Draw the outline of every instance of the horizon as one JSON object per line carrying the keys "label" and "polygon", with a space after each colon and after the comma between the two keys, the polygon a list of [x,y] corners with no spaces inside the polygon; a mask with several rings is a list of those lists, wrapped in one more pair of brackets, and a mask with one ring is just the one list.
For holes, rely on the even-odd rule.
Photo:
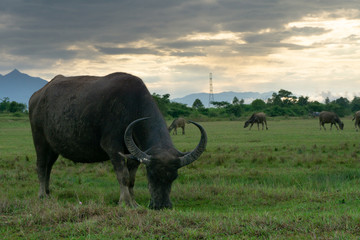
{"label": "horizon", "polygon": [[[248,91],[239,92],[235,91],[231,91],[215,92],[212,94],[216,95],[220,95],[225,94],[234,93],[234,97],[238,94],[258,94],[262,95],[272,93],[278,93],[279,90],[275,91],[276,90],[264,92]],[[303,96],[305,97],[309,97],[309,101],[317,101],[324,104],[327,97],[331,101],[335,100],[341,97],[347,98],[350,101],[352,101],[354,97],[360,97],[358,96],[354,96],[353,98],[349,98],[342,96],[335,97],[330,92],[328,96],[324,96],[324,98],[320,101],[316,99],[311,98],[311,96],[305,95],[298,95],[292,92],[292,96],[293,95],[297,97]],[[211,93],[207,92],[199,92],[187,93],[186,95],[178,97],[171,97],[171,94],[169,93],[160,94],[155,92],[150,92],[153,94],[159,94],[160,96],[166,94],[170,94],[170,100],[174,101],[175,100],[179,100],[183,99],[185,102],[185,98],[187,98],[193,95],[207,95],[206,97]],[[33,78],[39,78],[45,81],[49,82],[49,81],[40,77],[36,76],[32,76],[24,72],[23,72],[17,68],[13,69],[7,73],[3,74],[0,73],[0,77],[4,77],[13,73],[18,73],[24,75],[26,75]],[[250,104],[251,102],[246,101],[246,99],[254,99],[255,101],[255,98],[246,98],[245,99],[245,104]],[[266,103],[267,99],[261,98],[256,98],[257,99],[261,99],[265,101]],[[332,98],[328,97],[332,95]],[[231,100],[227,101],[231,103]],[[287,91],[289,90],[285,89],[283,89]],[[223,101],[225,100],[221,100],[219,101]],[[216,103],[216,98],[215,101]]]}

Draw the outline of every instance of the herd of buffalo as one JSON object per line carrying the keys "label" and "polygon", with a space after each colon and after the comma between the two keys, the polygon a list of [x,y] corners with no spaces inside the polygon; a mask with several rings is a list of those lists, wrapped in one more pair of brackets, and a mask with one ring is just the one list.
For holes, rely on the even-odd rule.
{"label": "herd of buffalo", "polygon": [[[177,119],[168,127],[152,96],[141,79],[135,76],[124,73],[114,73],[103,77],[87,76],[66,77],[59,75],[54,78],[42,88],[33,94],[29,102],[29,116],[33,139],[37,157],[37,173],[40,184],[39,197],[45,197],[50,193],[49,186],[52,167],[59,155],[67,158],[75,162],[88,163],[100,162],[110,160],[114,168],[120,187],[119,203],[132,207],[138,206],[135,200],[133,187],[138,166],[142,163],[146,166],[149,191],[151,196],[149,207],[153,209],[171,208],[170,194],[172,183],[178,176],[178,169],[191,163],[198,159],[205,150],[207,143],[207,135],[205,129],[198,123],[181,118]],[[177,128],[182,128],[182,134],[185,134],[185,123],[192,123],[200,130],[201,136],[198,145],[190,152],[181,152],[174,147],[169,132],[174,129],[174,134],[177,134]],[[344,125],[335,113],[327,112],[321,112],[319,116],[320,124],[325,130],[325,122],[343,129]],[[265,114],[261,112],[253,114],[245,123],[244,128],[250,125],[250,130],[254,123],[262,124],[262,129],[268,129]],[[356,129],[360,128],[360,110],[354,116]]]}
{"label": "herd of buffalo", "polygon": [[[322,128],[326,131],[325,124],[326,123],[330,123],[330,129],[332,129],[333,124],[338,129],[340,128],[342,131],[344,127],[344,124],[340,119],[337,114],[333,112],[324,111],[317,114],[315,115],[319,117],[320,131]],[[264,130],[264,126],[265,126],[267,131],[268,129],[266,118],[266,114],[262,112],[258,112],[251,115],[249,119],[245,122],[244,127],[245,128],[246,128],[250,125],[249,129],[250,131],[254,123],[257,123],[258,129],[259,131],[259,125],[262,124],[262,130]],[[186,120],[183,118],[176,118],[168,128],[169,132],[170,132],[173,128],[174,130],[173,134],[177,134],[176,128],[182,128],[182,133],[185,134],[185,126]],[[355,119],[355,127],[356,131],[358,131],[360,127],[360,111],[357,111],[354,115],[353,120],[352,118],[353,122]]]}
{"label": "herd of buffalo", "polygon": [[[326,123],[330,123],[330,128],[331,130],[334,124],[336,128],[339,129],[339,127],[342,131],[344,127],[344,124],[340,119],[337,114],[333,112],[323,111],[318,114],[317,114],[319,118],[320,131],[322,128],[326,131],[325,125]],[[259,124],[262,124],[262,130],[264,130],[264,123],[266,127],[266,129],[268,129],[266,120],[266,116],[265,113],[261,112],[259,113],[254,113],[245,123],[244,128],[246,128],[249,124],[250,126],[250,130],[254,123],[257,123],[258,127],[258,131],[259,129]],[[352,118],[353,122],[355,119],[355,127],[356,131],[358,131],[360,127],[360,111],[357,111],[354,115],[353,120]]]}

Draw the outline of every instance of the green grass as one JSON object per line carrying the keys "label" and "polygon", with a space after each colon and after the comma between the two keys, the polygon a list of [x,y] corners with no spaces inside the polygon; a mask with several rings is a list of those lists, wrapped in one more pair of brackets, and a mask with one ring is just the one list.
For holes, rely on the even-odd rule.
{"label": "green grass", "polygon": [[[307,239],[311,238],[330,239],[358,239],[360,230],[360,133],[355,131],[351,118],[344,118],[345,127],[344,131],[319,131],[318,119],[268,119],[269,131],[258,131],[255,125],[251,131],[243,128],[244,121],[206,122],[202,123],[208,134],[208,144],[206,152],[194,163],[179,170],[179,176],[173,185],[171,197],[174,208],[172,210],[154,211],[147,208],[150,196],[148,192],[145,167],[141,166],[137,174],[135,190],[136,200],[142,207],[138,209],[125,209],[117,205],[119,194],[119,187],[110,162],[95,164],[75,164],[62,157],[55,163],[51,178],[51,198],[43,200],[37,199],[38,185],[36,170],[36,158],[28,118],[9,115],[0,115],[0,236],[6,239],[111,239],[129,238],[156,239],[160,238],[183,239],[215,238],[222,239]],[[200,137],[199,131],[192,125],[186,125],[186,135],[172,136],[175,146],[182,151],[188,151],[195,147]]]}

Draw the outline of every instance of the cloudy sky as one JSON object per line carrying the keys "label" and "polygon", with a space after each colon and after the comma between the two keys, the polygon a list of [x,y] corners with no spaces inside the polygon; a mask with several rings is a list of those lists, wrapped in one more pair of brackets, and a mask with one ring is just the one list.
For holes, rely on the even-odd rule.
{"label": "cloudy sky", "polygon": [[142,78],[151,92],[162,94],[169,93],[174,98],[197,92],[209,92],[209,72],[213,75],[214,92],[231,91],[253,91],[264,92],[285,89],[299,95],[309,96],[315,100],[325,96],[344,96],[352,100],[353,95],[360,96],[360,5],[358,0],[313,0],[309,1],[289,0],[153,0],[149,1],[127,0],[59,0],[55,1],[37,0],[0,0],[0,74],[4,75],[15,68],[30,75],[50,80],[57,74],[68,75],[104,75],[119,71],[131,73]]}

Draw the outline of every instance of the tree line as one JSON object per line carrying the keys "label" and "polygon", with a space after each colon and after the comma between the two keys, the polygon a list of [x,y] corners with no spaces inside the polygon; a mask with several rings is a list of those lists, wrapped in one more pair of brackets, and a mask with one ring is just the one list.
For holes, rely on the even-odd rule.
{"label": "tree line", "polygon": [[[191,107],[180,103],[170,101],[170,94],[161,95],[154,93],[152,95],[164,117],[166,118],[189,117],[196,119],[197,118],[224,119],[235,119],[244,116],[248,116],[255,112],[263,111],[269,116],[308,116],[315,112],[330,111],[337,113],[341,117],[351,115],[360,109],[360,97],[354,97],[351,101],[343,97],[330,101],[329,98],[325,98],[325,103],[321,103],[317,101],[310,101],[308,96],[304,96],[296,97],[289,91],[282,89],[275,93],[273,93],[271,98],[266,101],[258,98],[249,104],[245,104],[243,99],[238,99],[236,96],[231,103],[224,101],[215,101],[211,103],[213,107],[205,108],[204,104],[198,99],[195,100]],[[13,113],[18,112],[27,113],[27,108],[26,104],[10,101],[8,97],[0,99],[0,113],[5,112]]]}
{"label": "tree line", "polygon": [[264,112],[269,116],[291,116],[296,117],[305,116],[309,116],[316,112],[327,111],[331,111],[336,113],[341,117],[351,115],[360,109],[360,97],[354,97],[351,101],[343,97],[331,101],[327,97],[324,104],[317,101],[310,101],[308,96],[302,96],[298,97],[294,95],[289,91],[282,89],[275,93],[273,93],[271,98],[266,101],[259,99],[254,100],[251,104],[245,104],[243,99],[238,99],[236,96],[231,103],[224,101],[217,102],[217,101],[212,102],[213,107],[205,108],[202,102],[198,99],[196,99],[191,107],[189,107],[185,104],[178,103],[170,101],[170,94],[161,95],[154,93],[153,96],[157,103],[162,114],[167,118],[187,117],[196,118],[204,118],[233,119],[250,115],[254,112]]}
{"label": "tree line", "polygon": [[0,113],[8,112],[13,113],[19,112],[23,113],[27,111],[27,107],[26,104],[15,102],[17,101],[9,101],[9,98],[7,97],[3,97],[5,98],[0,99]]}

